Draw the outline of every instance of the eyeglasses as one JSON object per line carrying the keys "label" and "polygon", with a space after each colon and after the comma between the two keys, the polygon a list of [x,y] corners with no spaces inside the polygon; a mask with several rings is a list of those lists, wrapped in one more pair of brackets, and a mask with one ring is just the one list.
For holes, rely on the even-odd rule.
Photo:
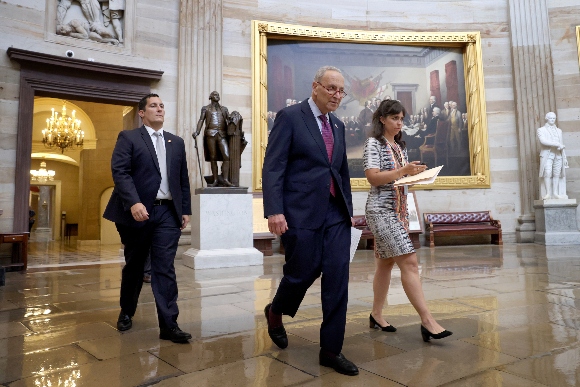
{"label": "eyeglasses", "polygon": [[323,85],[319,82],[317,80],[316,84],[317,83],[325,89],[329,94],[329,95],[333,96],[337,93],[339,93],[341,99],[342,98],[343,98],[348,94],[343,90],[338,89],[335,87],[334,86],[329,88]]}

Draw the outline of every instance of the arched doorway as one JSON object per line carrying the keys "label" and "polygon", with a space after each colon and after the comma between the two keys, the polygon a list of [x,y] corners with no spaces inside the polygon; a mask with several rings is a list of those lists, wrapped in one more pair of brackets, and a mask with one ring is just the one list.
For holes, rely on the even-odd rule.
{"label": "arched doorway", "polygon": [[[7,50],[7,55],[21,66],[20,83],[15,185],[14,206],[14,232],[28,232],[29,193],[30,185],[29,172],[31,163],[34,101],[35,96],[71,99],[79,101],[94,102],[127,106],[134,106],[145,95],[151,91],[151,82],[160,80],[163,72],[159,71],[113,65],[51,55],[18,49],[12,47]],[[134,119],[135,127],[139,122],[136,114]]]}

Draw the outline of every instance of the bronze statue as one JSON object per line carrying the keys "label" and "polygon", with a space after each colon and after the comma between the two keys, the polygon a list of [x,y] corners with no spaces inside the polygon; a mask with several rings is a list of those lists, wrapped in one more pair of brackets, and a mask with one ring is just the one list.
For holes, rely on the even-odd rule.
{"label": "bronze statue", "polygon": [[[210,162],[211,168],[212,176],[205,178],[210,187],[223,186],[230,187],[239,186],[239,172],[241,165],[241,154],[247,143],[242,130],[242,124],[243,120],[241,116],[238,112],[234,112],[230,115],[227,108],[219,104],[220,96],[217,91],[213,91],[210,95],[210,104],[202,107],[200,117],[197,125],[196,132],[192,134],[194,139],[199,135],[204,122],[205,122],[204,140],[204,147],[205,161]],[[218,174],[218,161],[222,161],[221,174]]]}
{"label": "bronze statue", "polygon": [[244,133],[242,129],[243,119],[240,113],[234,110],[230,115],[229,118],[227,133],[229,139],[228,143],[230,151],[230,169],[229,180],[234,186],[238,187],[239,183],[241,163],[241,155],[247,144],[247,141],[245,140]]}

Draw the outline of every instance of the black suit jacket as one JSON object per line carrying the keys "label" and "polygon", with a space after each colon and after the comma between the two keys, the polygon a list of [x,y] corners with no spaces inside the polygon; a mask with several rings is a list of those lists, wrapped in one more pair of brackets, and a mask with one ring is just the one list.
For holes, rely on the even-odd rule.
{"label": "black suit jacket", "polygon": [[284,214],[289,227],[312,229],[321,227],[325,219],[329,199],[330,181],[332,175],[336,181],[335,188],[337,197],[341,194],[352,218],[352,199],[345,143],[345,126],[336,116],[329,114],[334,137],[334,145],[331,163],[329,160],[324,142],[315,117],[308,103],[308,98],[302,102],[285,108],[278,113],[268,140],[262,175],[264,211],[265,217],[276,214]]}
{"label": "black suit jacket", "polygon": [[[148,212],[152,212],[154,202],[161,183],[161,174],[155,149],[150,136],[145,127],[144,126],[135,129],[123,131],[119,134],[113,153],[111,163],[112,173],[115,186],[109,202],[103,215],[105,219],[128,226],[137,227],[142,226],[147,222],[138,222],[133,219],[130,209],[134,204],[141,202],[146,208]],[[180,224],[182,215],[191,215],[191,199],[185,147],[183,139],[164,130],[167,170],[170,190],[177,217]]]}

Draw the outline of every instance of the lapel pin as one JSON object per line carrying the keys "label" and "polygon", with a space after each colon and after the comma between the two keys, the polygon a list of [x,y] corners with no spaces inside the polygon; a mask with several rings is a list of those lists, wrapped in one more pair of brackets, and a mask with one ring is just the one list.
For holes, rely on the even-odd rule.
{"label": "lapel pin", "polygon": [[335,124],[335,128],[338,128],[337,124]]}
{"label": "lapel pin", "polygon": [[171,141],[172,140],[168,140],[169,144]]}

